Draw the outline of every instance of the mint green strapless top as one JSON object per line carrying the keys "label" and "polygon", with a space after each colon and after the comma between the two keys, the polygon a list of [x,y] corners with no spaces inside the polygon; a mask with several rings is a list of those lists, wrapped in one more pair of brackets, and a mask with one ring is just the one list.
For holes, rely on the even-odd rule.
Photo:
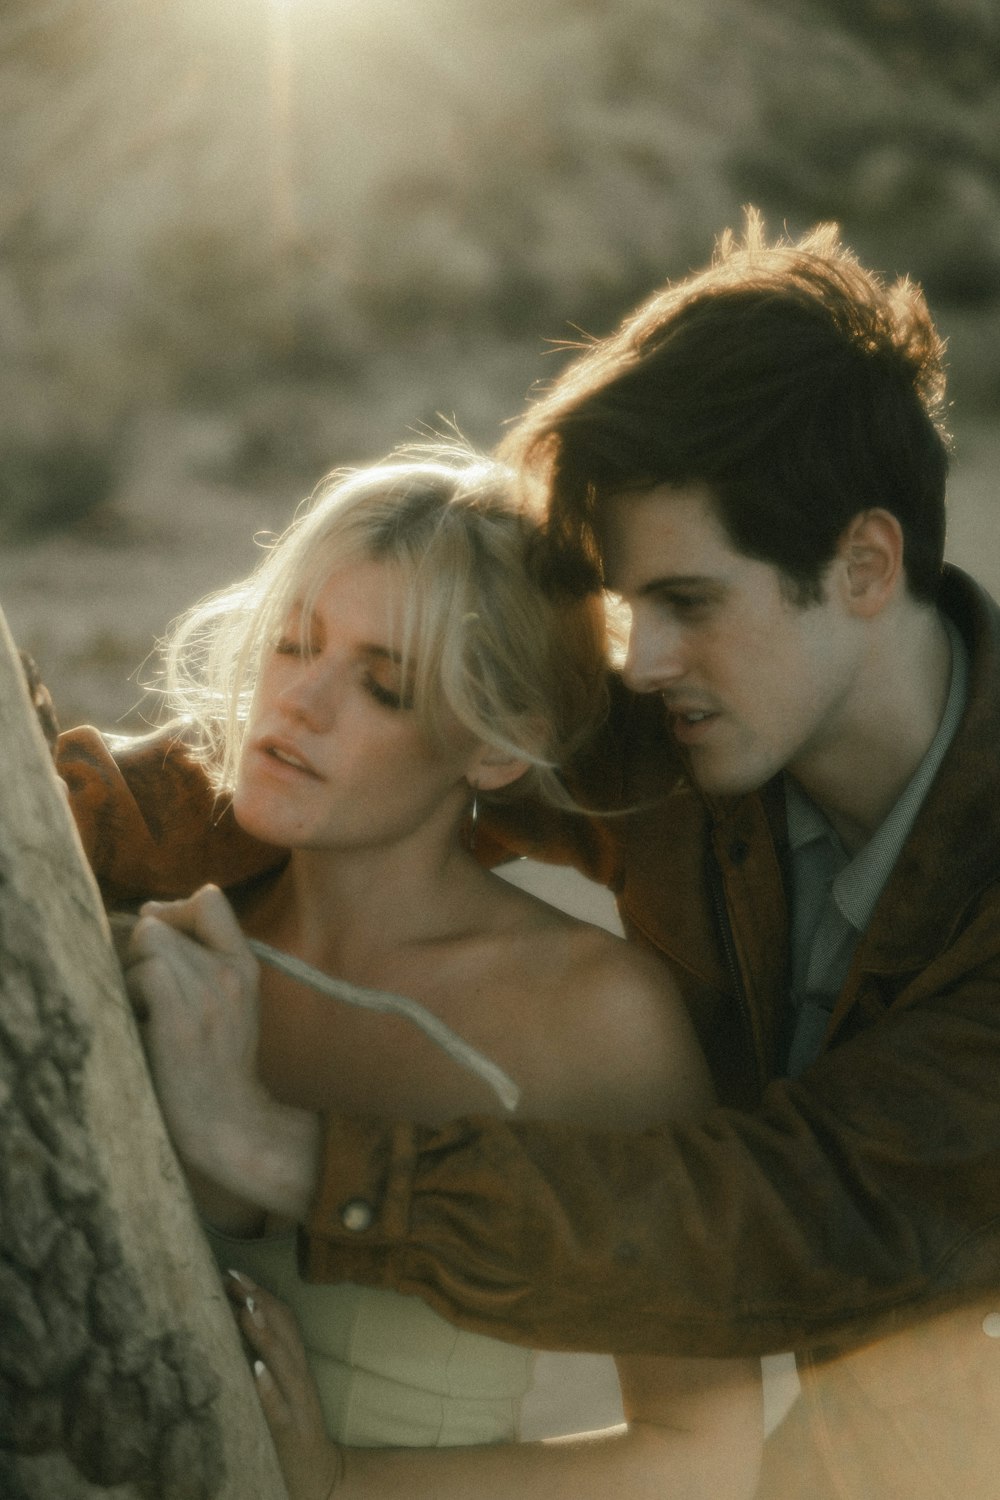
{"label": "mint green strapless top", "polygon": [[294,1231],[245,1240],[206,1228],[207,1237],[220,1269],[238,1269],[289,1304],[297,1316],[319,1390],[329,1435],[336,1441],[361,1447],[454,1446],[517,1441],[522,1401],[531,1384],[534,1354],[529,1350],[455,1328],[416,1297],[344,1283],[320,1285],[305,1282],[298,1274]]}

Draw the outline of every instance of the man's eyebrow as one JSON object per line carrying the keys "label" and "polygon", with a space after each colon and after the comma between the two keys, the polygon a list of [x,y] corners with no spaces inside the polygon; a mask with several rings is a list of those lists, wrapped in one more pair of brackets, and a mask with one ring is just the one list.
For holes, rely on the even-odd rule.
{"label": "man's eyebrow", "polygon": [[636,590],[636,596],[641,597],[651,594],[666,592],[678,589],[695,588],[720,592],[724,589],[724,582],[715,576],[691,574],[687,575],[677,574],[659,575],[646,581]]}

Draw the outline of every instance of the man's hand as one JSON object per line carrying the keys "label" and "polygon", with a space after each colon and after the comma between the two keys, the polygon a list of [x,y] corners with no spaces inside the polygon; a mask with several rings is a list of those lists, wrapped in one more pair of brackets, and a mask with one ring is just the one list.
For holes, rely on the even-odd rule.
{"label": "man's hand", "polygon": [[229,904],[218,889],[207,885],[186,901],[144,905],[125,956],[125,984],[141,1016],[150,1069],[164,1118],[178,1153],[194,1175],[229,1197],[229,1203],[198,1193],[207,1214],[226,1218],[226,1228],[246,1227],[244,1206],[249,1203],[299,1219],[305,1216],[318,1163],[319,1121],[315,1116],[277,1104],[264,1089],[257,1075],[258,1013],[258,967]]}

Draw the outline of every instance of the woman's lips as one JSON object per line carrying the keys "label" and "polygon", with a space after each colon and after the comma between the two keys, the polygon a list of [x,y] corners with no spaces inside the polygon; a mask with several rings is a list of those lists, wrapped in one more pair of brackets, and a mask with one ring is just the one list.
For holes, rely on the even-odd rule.
{"label": "woman's lips", "polygon": [[292,775],[304,775],[314,779],[323,779],[318,771],[301,753],[295,746],[289,742],[267,739],[258,742],[255,748],[259,756],[273,769],[287,772]]}

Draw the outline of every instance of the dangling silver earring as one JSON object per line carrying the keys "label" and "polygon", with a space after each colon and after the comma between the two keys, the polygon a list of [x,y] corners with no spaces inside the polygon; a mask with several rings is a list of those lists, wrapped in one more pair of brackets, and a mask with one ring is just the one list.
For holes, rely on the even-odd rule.
{"label": "dangling silver earring", "polygon": [[469,818],[467,837],[467,847],[470,851],[475,850],[478,820],[478,788],[473,787],[473,795]]}

